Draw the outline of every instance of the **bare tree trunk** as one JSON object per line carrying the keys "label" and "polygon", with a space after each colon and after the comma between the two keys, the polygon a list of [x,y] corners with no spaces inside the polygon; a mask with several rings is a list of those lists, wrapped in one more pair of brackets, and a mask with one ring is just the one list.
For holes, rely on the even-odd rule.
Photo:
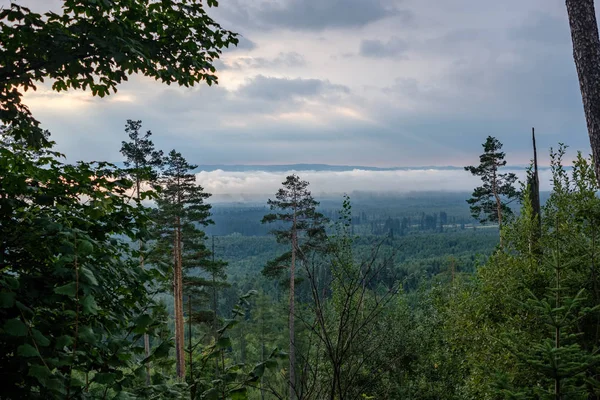
{"label": "bare tree trunk", "polygon": [[290,277],[289,311],[289,396],[290,400],[295,400],[295,319],[295,265],[297,241],[296,222],[296,209],[294,209],[293,223],[292,228],[292,245],[291,254]]}
{"label": "bare tree trunk", "polygon": [[498,222],[499,227],[500,231],[500,247],[504,246],[503,245],[502,232],[501,233],[502,223],[502,205],[500,197],[498,194],[497,180],[496,175],[496,169],[494,166],[492,185],[492,189],[496,202]]}
{"label": "bare tree trunk", "polygon": [[541,214],[540,189],[537,156],[537,152],[535,136],[535,129],[532,127],[532,138],[534,159],[533,160],[533,167],[534,167],[529,185],[530,198],[532,209],[532,218],[536,219],[536,224],[531,238],[530,239],[530,253],[538,256],[540,255],[539,242],[541,235]]}
{"label": "bare tree trunk", "polygon": [[594,0],[566,0],[566,6],[569,18],[573,48],[573,56],[578,76],[590,142],[594,159],[596,176],[600,185],[600,42],[594,6]]}
{"label": "bare tree trunk", "polygon": [[[561,308],[561,300],[560,291],[561,287],[560,283],[561,277],[561,268],[560,251],[558,239],[557,238],[556,245],[557,258],[556,261],[556,292],[555,294],[556,308]],[[557,375],[555,378],[555,400],[560,400],[562,396],[561,395],[561,377]],[[560,334],[561,335],[560,325],[556,324],[555,331],[555,348],[558,350],[561,346]],[[557,237],[560,225],[557,217],[556,227]],[[556,360],[557,364],[561,360]],[[554,367],[558,369],[558,364]]]}
{"label": "bare tree trunk", "polygon": [[190,375],[193,382],[193,354],[192,331],[192,300],[191,296],[188,296],[188,333],[189,337],[188,339],[189,359],[190,371]]}
{"label": "bare tree trunk", "polygon": [[[213,302],[212,306],[213,310],[213,319],[212,323],[213,337],[216,344],[217,338],[217,333],[218,329],[217,324],[218,323],[217,318],[217,296],[215,284],[215,278],[214,271],[212,275],[213,281]],[[212,261],[214,267],[215,259],[215,244],[214,240],[215,236],[212,234]],[[219,361],[217,357],[215,357],[215,380],[218,379],[219,371]]]}
{"label": "bare tree trunk", "polygon": [[[145,332],[143,338],[144,342],[145,356],[147,359],[150,355],[150,344],[149,335]],[[144,270],[144,256],[142,252],[144,246],[144,242],[140,239],[138,243],[140,254],[140,268]],[[141,199],[141,184],[139,176],[136,176],[136,190],[138,205],[139,206]],[[150,362],[146,362],[146,386],[149,386],[151,382],[151,366]],[[136,163],[136,170],[138,169],[138,165]]]}
{"label": "bare tree trunk", "polygon": [[178,362],[180,366],[179,369],[180,374],[179,378],[183,380],[185,377],[185,370],[186,366],[185,364],[184,341],[184,334],[185,330],[183,310],[183,282],[182,259],[182,237],[181,222],[178,217],[178,276],[177,274],[178,282],[178,302],[179,306],[177,310],[176,320],[179,326],[179,332],[180,336],[178,349],[179,357]]}
{"label": "bare tree trunk", "polygon": [[176,217],[174,252],[174,299],[175,331],[176,368],[177,379],[183,380],[185,376],[184,334],[183,307],[182,275],[181,234],[180,217]]}
{"label": "bare tree trunk", "polygon": [[173,285],[174,307],[175,331],[175,343],[176,365],[176,374],[177,378],[181,378],[180,363],[179,361],[180,357],[179,348],[180,350],[180,330],[178,320],[178,309],[180,308],[179,299],[179,281],[178,277],[179,269],[179,257],[178,252],[179,248],[178,244],[179,240],[178,234],[179,234],[177,223],[178,218],[176,218],[174,235],[173,252],[174,256],[173,265]]}

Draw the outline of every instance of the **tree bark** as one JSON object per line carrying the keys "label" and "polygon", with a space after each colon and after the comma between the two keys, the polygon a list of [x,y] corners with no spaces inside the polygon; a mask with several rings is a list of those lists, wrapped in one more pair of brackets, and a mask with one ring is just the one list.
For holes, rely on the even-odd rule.
{"label": "tree bark", "polygon": [[500,247],[503,247],[503,241],[501,227],[502,229],[502,205],[500,197],[498,193],[498,187],[496,174],[497,172],[497,168],[498,167],[494,166],[492,182],[492,189],[496,202],[498,222],[500,233]]}
{"label": "tree bark", "polygon": [[[150,355],[150,341],[148,333],[144,333],[143,339],[144,341],[145,356],[147,359]],[[141,199],[141,180],[138,173],[136,176],[136,183],[137,205],[139,206]],[[140,239],[138,243],[139,247],[140,255],[140,267],[143,271],[144,267],[144,256],[142,252],[143,250],[144,242]],[[151,382],[151,367],[150,362],[146,362],[146,386],[149,386]],[[136,166],[135,164],[136,171],[139,171],[139,166],[136,161]],[[136,139],[136,148],[138,147]]]}
{"label": "tree bark", "polygon": [[176,368],[177,379],[182,380],[185,378],[185,365],[184,342],[183,300],[182,281],[181,231],[180,223],[181,223],[180,217],[176,217],[174,252],[174,276],[173,280],[174,284],[174,299],[175,333]]}
{"label": "tree bark", "polygon": [[539,240],[541,236],[541,214],[540,191],[539,177],[537,157],[537,152],[534,127],[532,130],[532,134],[533,152],[534,156],[533,161],[533,170],[530,178],[529,187],[529,193],[532,210],[532,218],[535,219],[535,225],[530,240],[530,253],[536,256],[538,259],[538,264],[541,260],[539,258],[540,255]]}
{"label": "tree bark", "polygon": [[292,247],[290,271],[290,284],[289,307],[289,384],[289,396],[290,400],[295,400],[295,322],[295,264],[297,240],[296,227],[296,211],[294,208],[294,213],[292,229]]}
{"label": "tree bark", "polygon": [[180,221],[178,217],[178,288],[178,301],[179,307],[177,311],[177,322],[179,325],[179,332],[180,336],[178,350],[179,356],[178,362],[180,365],[179,369],[180,375],[178,376],[182,381],[185,377],[185,371],[186,367],[185,363],[184,340],[185,328],[183,310],[183,282],[182,259],[182,233]]}
{"label": "tree bark", "polygon": [[579,80],[584,110],[592,152],[594,158],[596,177],[600,185],[600,42],[594,6],[594,0],[566,0],[566,6],[568,14],[573,48],[573,56]]}

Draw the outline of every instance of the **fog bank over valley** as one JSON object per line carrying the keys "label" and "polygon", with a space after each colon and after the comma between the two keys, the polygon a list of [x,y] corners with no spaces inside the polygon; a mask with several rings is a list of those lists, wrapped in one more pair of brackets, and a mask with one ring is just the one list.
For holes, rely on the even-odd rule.
{"label": "fog bank over valley", "polygon": [[[262,170],[240,170],[250,166],[238,166],[229,170],[224,166],[213,170],[202,170],[197,173],[197,181],[205,190],[213,195],[211,202],[248,202],[263,201],[272,198],[288,175],[296,174],[310,183],[310,189],[316,198],[330,198],[346,193],[350,194],[358,192],[404,193],[437,191],[460,192],[469,192],[481,184],[480,179],[457,167],[437,168],[406,168],[391,170],[371,170],[355,167],[345,170],[341,167],[331,167],[336,170],[303,170],[295,169],[266,171]],[[545,191],[551,188],[551,174],[549,169],[542,168],[540,172],[541,191]],[[507,167],[503,173],[515,172],[521,181],[525,179],[526,173],[523,167]]]}

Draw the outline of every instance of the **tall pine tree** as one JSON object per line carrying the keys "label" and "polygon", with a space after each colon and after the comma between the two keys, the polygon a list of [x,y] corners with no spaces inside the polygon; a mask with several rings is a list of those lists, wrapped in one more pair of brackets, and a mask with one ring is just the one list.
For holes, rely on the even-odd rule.
{"label": "tall pine tree", "polygon": [[263,275],[275,277],[280,276],[289,268],[289,396],[291,400],[295,398],[297,389],[295,374],[296,361],[295,352],[296,348],[295,341],[295,293],[296,263],[297,259],[304,260],[309,251],[317,248],[324,243],[325,231],[324,227],[325,217],[315,210],[320,203],[316,202],[308,189],[309,182],[301,180],[297,175],[289,175],[276,195],[276,200],[268,200],[269,208],[276,212],[265,215],[261,222],[266,223],[280,222],[282,227],[271,232],[276,238],[279,243],[284,243],[290,245],[290,251],[269,262],[263,270]]}
{"label": "tall pine tree", "polygon": [[211,206],[204,201],[210,196],[201,186],[196,183],[196,177],[192,172],[197,166],[188,163],[179,152],[173,150],[164,158],[164,171],[159,181],[163,188],[157,201],[157,209],[155,217],[157,246],[157,256],[170,259],[172,268],[174,303],[175,330],[176,371],[178,379],[183,379],[185,375],[184,327],[184,281],[185,269],[205,266],[211,253],[204,244],[205,234],[199,227],[213,223],[210,217]]}
{"label": "tall pine tree", "polygon": [[483,185],[475,188],[471,198],[467,200],[473,217],[477,219],[482,223],[491,222],[497,222],[501,229],[504,220],[507,216],[512,214],[512,210],[507,206],[511,201],[518,198],[519,194],[514,185],[517,180],[515,173],[500,173],[499,170],[506,165],[505,153],[501,151],[502,147],[502,143],[497,139],[489,135],[483,145],[484,152],[480,157],[480,165],[476,166],[467,166],[463,168],[472,174],[481,178]]}
{"label": "tall pine tree", "polygon": [[[134,190],[133,195],[139,207],[143,198],[143,185],[155,186],[158,178],[158,169],[162,164],[163,152],[155,150],[154,144],[150,139],[151,131],[141,134],[142,121],[127,120],[125,131],[128,135],[130,142],[122,142],[121,152],[125,159],[124,164],[126,168],[124,173],[134,182]],[[140,254],[140,267],[144,269],[144,242],[140,239],[138,243]],[[150,356],[150,343],[148,334],[144,334],[144,343],[146,359]],[[150,385],[150,363],[146,364],[146,384]]]}

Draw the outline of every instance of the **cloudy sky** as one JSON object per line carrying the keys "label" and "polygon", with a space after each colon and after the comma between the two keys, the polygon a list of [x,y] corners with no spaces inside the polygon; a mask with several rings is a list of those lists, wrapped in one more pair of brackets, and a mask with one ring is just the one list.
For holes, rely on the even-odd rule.
{"label": "cloudy sky", "polygon": [[[145,129],[152,129],[157,146],[166,149],[177,148],[192,162],[202,164],[269,164],[316,163],[384,166],[465,165],[475,163],[486,135],[497,136],[505,145],[509,164],[526,164],[530,158],[530,128],[535,125],[541,154],[561,142],[589,153],[589,146],[573,58],[564,0],[220,0],[220,7],[210,12],[222,25],[243,35],[239,48],[225,52],[218,64],[220,84],[216,87],[202,86],[187,90],[163,85],[137,75],[107,99],[94,99],[88,93],[75,92],[56,94],[41,86],[37,92],[26,95],[26,101],[70,158],[118,160],[125,119],[142,119]],[[57,0],[27,0],[37,11],[61,3]]]}

